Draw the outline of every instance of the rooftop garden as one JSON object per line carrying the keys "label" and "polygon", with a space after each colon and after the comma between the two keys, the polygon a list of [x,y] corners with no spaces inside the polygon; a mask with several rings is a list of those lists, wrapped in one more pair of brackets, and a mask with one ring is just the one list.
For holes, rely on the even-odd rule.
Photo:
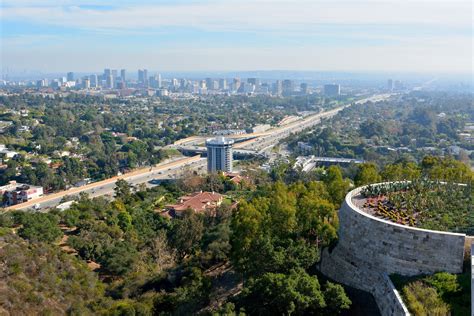
{"label": "rooftop garden", "polygon": [[373,215],[399,224],[428,229],[464,233],[474,235],[474,211],[473,198],[474,194],[472,185],[464,185],[426,180],[415,180],[410,182],[394,182],[376,185],[369,185],[363,188],[361,192],[363,199],[361,203],[362,209]]}

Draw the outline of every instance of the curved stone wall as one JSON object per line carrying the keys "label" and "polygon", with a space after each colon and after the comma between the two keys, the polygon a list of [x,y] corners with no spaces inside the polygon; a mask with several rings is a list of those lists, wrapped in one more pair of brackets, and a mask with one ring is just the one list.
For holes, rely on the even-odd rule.
{"label": "curved stone wall", "polygon": [[396,273],[407,276],[423,274],[429,274],[441,271],[453,273],[461,273],[463,266],[465,235],[461,234],[428,230],[401,225],[375,217],[359,209],[353,202],[353,197],[359,195],[361,188],[357,188],[347,194],[344,202],[339,212],[339,219],[340,223],[338,244],[331,252],[324,250],[321,258],[320,269],[322,273],[338,282],[367,291],[373,294],[383,315],[399,315],[400,306],[386,306],[388,294],[386,290],[387,286],[383,281],[384,276]]}

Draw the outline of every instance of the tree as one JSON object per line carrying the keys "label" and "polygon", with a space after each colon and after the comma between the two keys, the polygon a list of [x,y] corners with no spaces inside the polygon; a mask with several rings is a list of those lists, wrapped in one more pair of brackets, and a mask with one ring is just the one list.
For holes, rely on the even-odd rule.
{"label": "tree", "polygon": [[227,259],[231,248],[230,241],[230,230],[229,221],[225,221],[209,228],[205,233],[203,237],[203,250],[207,259],[215,262],[219,261],[223,261]]}
{"label": "tree", "polygon": [[317,312],[322,310],[326,305],[323,294],[320,288],[317,278],[310,276],[302,269],[294,269],[289,274],[273,273],[266,273],[259,278],[251,280],[248,285],[244,288],[242,295],[246,310],[251,314],[261,315],[265,314],[284,315],[288,315],[292,314],[299,315],[303,315]]}
{"label": "tree", "polygon": [[154,267],[154,272],[160,272],[168,268],[170,268],[175,264],[176,254],[174,249],[170,246],[169,241],[164,230],[160,230],[155,238],[151,241],[149,246],[147,250],[148,252],[148,256],[152,259]]}
{"label": "tree", "polygon": [[341,285],[332,283],[333,282],[327,282],[326,287],[324,291],[324,298],[326,302],[326,311],[331,315],[335,315],[340,314],[341,311],[345,309],[349,309],[352,303],[351,301],[345,292],[343,287]]}
{"label": "tree", "polygon": [[184,258],[185,256],[194,252],[198,247],[203,235],[204,227],[202,218],[199,214],[195,214],[194,211],[189,209],[183,213],[182,218],[177,219],[173,222],[173,226],[170,237],[173,244],[177,251],[180,258]]}
{"label": "tree", "polygon": [[336,237],[338,222],[337,215],[332,203],[322,198],[329,195],[321,185],[311,182],[306,184],[300,183],[287,187],[284,183],[279,182],[263,191],[261,195],[247,202],[243,200],[232,216],[231,229],[232,233],[231,240],[232,249],[231,253],[232,261],[237,270],[243,274],[245,278],[262,275],[268,272],[279,273],[277,272],[287,273],[293,268],[297,267],[308,268],[316,262],[319,257],[320,247],[330,244]]}
{"label": "tree", "polygon": [[384,180],[392,181],[413,180],[421,177],[421,171],[417,164],[413,162],[407,162],[405,163],[401,163],[386,165],[382,171],[381,175]]}
{"label": "tree", "polygon": [[378,172],[376,165],[372,163],[364,163],[359,165],[357,174],[356,174],[355,178],[355,182],[356,186],[360,186],[368,184],[376,183],[381,181],[381,177]]}
{"label": "tree", "polygon": [[74,208],[70,208],[66,210],[61,214],[62,216],[62,220],[67,226],[71,227],[75,226],[79,223],[80,219],[81,213],[78,209]]}
{"label": "tree", "polygon": [[472,172],[468,166],[461,162],[451,158],[447,158],[443,159],[438,157],[426,156],[422,162],[422,173],[427,177],[433,180],[447,181],[451,182],[466,183],[472,183],[474,180],[474,172]]}
{"label": "tree", "polygon": [[41,242],[53,242],[57,240],[62,234],[62,233],[58,226],[58,221],[56,217],[51,214],[39,213],[26,213],[20,218],[20,222],[22,225],[18,232],[21,237],[28,239],[32,241]]}
{"label": "tree", "polygon": [[224,190],[224,182],[225,178],[221,175],[217,173],[208,174],[205,180],[204,188],[208,191],[217,192],[223,192]]}
{"label": "tree", "polygon": [[132,222],[132,216],[126,211],[120,211],[117,216],[118,220],[118,224],[123,231],[127,231],[131,229],[133,227]]}
{"label": "tree", "polygon": [[324,181],[327,187],[327,190],[331,198],[331,200],[336,206],[340,205],[343,201],[347,192],[350,188],[350,184],[347,179],[343,179],[341,169],[337,166],[330,166],[327,170],[325,178],[324,176]]}
{"label": "tree", "polygon": [[135,301],[130,299],[121,300],[114,303],[111,307],[107,309],[106,315],[113,316],[133,316],[138,315],[149,316],[154,315],[152,311],[153,307],[150,305],[140,302]]}
{"label": "tree", "polygon": [[249,270],[252,263],[248,255],[250,254],[250,250],[254,248],[255,242],[263,233],[262,228],[264,216],[268,209],[268,201],[263,198],[256,198],[251,202],[241,201],[237,210],[234,214],[232,219],[231,226],[232,235],[231,240],[233,263],[240,271],[245,272]]}
{"label": "tree", "polygon": [[381,122],[372,120],[364,122],[360,126],[360,134],[368,138],[375,136],[383,137],[385,132],[385,130],[384,126]]}
{"label": "tree", "polygon": [[307,239],[315,243],[317,247],[322,246],[328,246],[337,236],[338,220],[336,211],[333,204],[326,200],[310,195],[306,195],[298,200],[298,211],[296,214],[298,223],[297,228],[300,234]]}
{"label": "tree", "polygon": [[114,190],[115,194],[114,193],[115,198],[119,198],[125,202],[129,200],[131,197],[131,188],[130,184],[126,181],[122,179],[120,179],[116,181],[116,182]]}
{"label": "tree", "polygon": [[277,182],[272,189],[272,194],[270,200],[269,210],[270,220],[269,226],[277,235],[282,236],[293,233],[297,225],[296,216],[296,200],[294,195],[290,192],[285,184],[281,182]]}
{"label": "tree", "polygon": [[108,249],[100,260],[106,270],[116,275],[123,275],[130,271],[133,267],[138,258],[136,248],[130,244],[126,242],[117,242],[114,247]]}

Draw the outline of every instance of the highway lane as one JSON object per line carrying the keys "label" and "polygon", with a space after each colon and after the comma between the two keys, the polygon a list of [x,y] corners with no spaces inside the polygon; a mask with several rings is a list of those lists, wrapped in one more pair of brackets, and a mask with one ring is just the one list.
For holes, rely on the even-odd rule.
{"label": "highway lane", "polygon": [[[267,150],[278,143],[282,139],[286,138],[291,134],[300,132],[309,127],[319,124],[323,118],[329,118],[335,115],[344,109],[351,106],[353,104],[347,104],[325,112],[312,115],[290,123],[281,127],[275,128],[266,132],[267,135],[245,141],[234,145],[235,148],[256,150],[261,152]],[[376,102],[388,99],[393,94],[379,94],[356,101],[355,104],[362,104],[368,102]]]}
{"label": "highway lane", "polygon": [[148,183],[147,186],[154,186],[149,181],[156,179],[168,179],[174,177],[180,172],[183,167],[187,166],[191,169],[203,168],[207,159],[196,156],[183,158],[166,163],[157,165],[151,168],[142,168],[126,174],[101,181],[96,182],[80,187],[76,187],[63,191],[47,195],[19,204],[6,208],[6,210],[22,210],[32,208],[36,206],[40,209],[44,209],[53,207],[59,204],[62,199],[67,196],[76,196],[81,193],[85,193],[92,197],[107,195],[113,196],[113,191],[115,187],[115,182],[119,179],[123,179],[133,185],[137,185],[141,183]]}

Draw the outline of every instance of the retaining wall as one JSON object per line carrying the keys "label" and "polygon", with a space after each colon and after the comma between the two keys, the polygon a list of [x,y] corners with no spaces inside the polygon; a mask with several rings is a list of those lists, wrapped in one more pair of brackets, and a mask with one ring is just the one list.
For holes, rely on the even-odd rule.
{"label": "retaining wall", "polygon": [[320,266],[321,272],[334,280],[347,285],[370,292],[374,295],[382,315],[406,315],[406,309],[394,290],[390,280],[386,281],[387,275],[398,274],[409,276],[424,274],[430,274],[440,271],[455,273],[462,273],[464,253],[465,235],[453,233],[428,230],[399,225],[373,216],[359,209],[353,202],[353,197],[358,196],[362,188],[358,188],[348,193],[339,212],[339,219],[340,223],[338,244],[330,254],[327,249],[323,251]]}

